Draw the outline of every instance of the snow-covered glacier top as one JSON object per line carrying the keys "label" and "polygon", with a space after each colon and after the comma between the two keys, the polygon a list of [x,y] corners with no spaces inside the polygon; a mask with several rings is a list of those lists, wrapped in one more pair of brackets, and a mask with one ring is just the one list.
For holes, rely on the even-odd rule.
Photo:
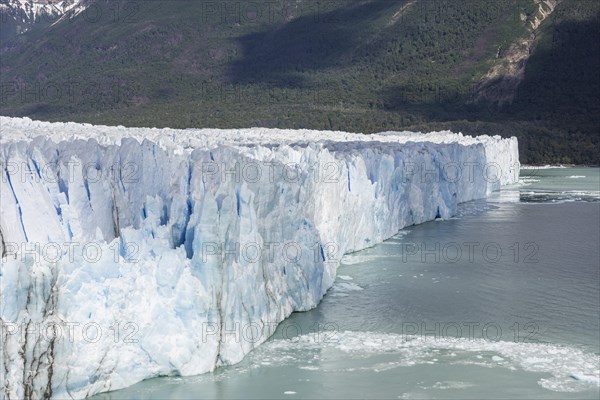
{"label": "snow-covered glacier top", "polygon": [[4,331],[0,341],[2,392],[7,399],[31,397],[78,398],[131,385],[154,376],[200,374],[238,361],[272,334],[275,326],[295,311],[314,309],[332,284],[342,255],[378,244],[409,225],[454,215],[459,203],[485,197],[502,185],[519,181],[518,141],[494,136],[471,137],[445,132],[426,134],[395,132],[367,135],[338,132],[252,128],[238,130],[194,129],[182,130],[114,127],[33,121],[29,119],[0,117],[0,252],[2,256],[0,275],[0,317]]}
{"label": "snow-covered glacier top", "polygon": [[445,143],[458,143],[464,145],[498,142],[501,136],[489,136],[485,135],[474,137],[448,131],[433,132],[424,134],[415,132],[384,132],[377,134],[350,133],[339,131],[325,131],[302,129],[298,130],[288,129],[255,128],[239,129],[187,129],[155,128],[128,128],[121,126],[109,126],[85,124],[70,122],[65,123],[59,122],[52,123],[32,120],[28,118],[20,118],[0,117],[2,132],[1,142],[30,139],[42,135],[56,142],[64,140],[95,139],[102,145],[117,144],[124,138],[134,138],[140,142],[146,139],[158,144],[165,148],[196,149],[209,149],[224,145],[279,145],[302,144],[322,142],[372,142],[395,143],[418,142]]}

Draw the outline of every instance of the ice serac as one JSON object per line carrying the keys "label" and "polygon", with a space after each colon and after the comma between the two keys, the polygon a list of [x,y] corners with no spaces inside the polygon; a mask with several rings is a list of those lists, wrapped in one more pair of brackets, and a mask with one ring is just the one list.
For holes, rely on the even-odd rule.
{"label": "ice serac", "polygon": [[111,127],[64,123],[49,123],[1,117],[0,121],[2,174],[0,196],[2,251],[0,316],[2,320],[2,395],[8,399],[29,397],[78,398],[124,387],[154,376],[200,374],[240,360],[263,341],[290,312],[313,309],[333,283],[340,256],[380,243],[405,226],[454,215],[458,203],[483,197],[519,178],[517,140],[486,136],[474,138],[448,132],[421,134],[391,132],[375,135],[328,132],[260,129],[232,130],[182,130]]}

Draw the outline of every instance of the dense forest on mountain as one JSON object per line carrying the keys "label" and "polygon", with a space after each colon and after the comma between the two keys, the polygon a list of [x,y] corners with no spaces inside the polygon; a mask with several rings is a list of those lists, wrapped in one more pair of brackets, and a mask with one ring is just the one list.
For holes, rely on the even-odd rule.
{"label": "dense forest on mountain", "polygon": [[600,89],[600,1],[589,0],[505,0],[303,1],[275,0],[262,2],[173,0],[165,1],[84,1],[87,10],[12,35],[13,14],[3,8],[0,48],[0,114],[54,121],[71,121],[128,126],[241,128],[246,127],[310,128],[370,133],[393,130],[432,130],[449,129],[467,134],[494,134],[519,137],[522,162],[530,164],[558,163],[599,165]]}

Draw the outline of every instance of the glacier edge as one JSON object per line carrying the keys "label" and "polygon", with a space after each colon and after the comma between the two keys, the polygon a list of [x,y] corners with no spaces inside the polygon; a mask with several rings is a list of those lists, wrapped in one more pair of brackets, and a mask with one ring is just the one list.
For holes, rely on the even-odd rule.
{"label": "glacier edge", "polygon": [[341,255],[381,243],[406,226],[453,215],[459,203],[485,197],[502,186],[518,181],[518,145],[516,139],[484,136],[476,138],[445,132],[428,134],[390,133],[375,135],[253,128],[242,130],[181,130],[111,127],[0,117],[2,178],[0,182],[0,232],[2,236],[1,299],[0,303],[3,398],[81,398],[105,391],[119,389],[148,378],[165,375],[193,375],[210,371],[220,365],[236,363],[271,334],[276,326],[292,312],[313,309],[333,283]]}

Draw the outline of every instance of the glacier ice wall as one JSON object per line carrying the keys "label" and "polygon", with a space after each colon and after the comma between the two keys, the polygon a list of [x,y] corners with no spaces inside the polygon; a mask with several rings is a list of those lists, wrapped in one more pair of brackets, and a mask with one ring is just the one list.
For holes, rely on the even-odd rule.
{"label": "glacier ice wall", "polygon": [[2,396],[8,398],[81,398],[100,392],[122,388],[153,376],[201,374],[224,364],[236,363],[267,338],[291,312],[313,309],[333,283],[340,256],[380,243],[406,226],[453,215],[459,202],[486,197],[493,191],[518,180],[518,141],[485,136],[474,138],[444,131],[425,135],[393,132],[371,135],[328,132],[260,129],[232,130],[183,130],[110,127],[70,123],[49,123],[0,116],[1,149],[0,224],[2,263],[0,273],[2,336],[0,341]]}

